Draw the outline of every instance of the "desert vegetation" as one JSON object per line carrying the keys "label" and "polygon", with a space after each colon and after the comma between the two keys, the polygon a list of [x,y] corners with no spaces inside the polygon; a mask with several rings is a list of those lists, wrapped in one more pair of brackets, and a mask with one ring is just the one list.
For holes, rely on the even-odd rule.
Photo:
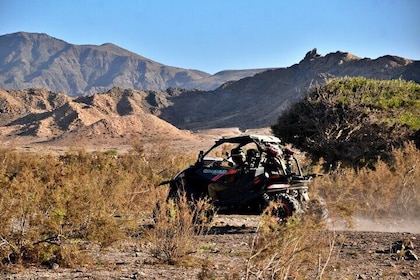
{"label": "desert vegetation", "polygon": [[418,179],[420,116],[420,86],[416,83],[399,80],[371,80],[361,77],[357,78],[332,79],[324,86],[313,90],[305,99],[291,107],[289,111],[279,117],[277,124],[272,127],[274,134],[304,151],[319,164],[318,171],[328,173],[320,180],[316,180],[313,185],[313,190],[319,190],[322,197],[326,197],[330,203],[329,208],[342,216],[350,216],[356,213],[369,216],[413,216],[419,209],[419,188]]}
{"label": "desert vegetation", "polygon": [[[203,224],[197,217],[203,216],[210,205],[204,200],[193,206],[181,197],[178,203],[165,200],[167,190],[163,187],[156,187],[159,182],[168,178],[180,168],[194,160],[193,156],[177,155],[171,157],[167,147],[161,147],[153,151],[146,151],[140,146],[135,145],[128,154],[119,155],[114,151],[88,153],[82,150],[71,150],[60,156],[44,154],[17,153],[12,150],[1,150],[1,192],[0,217],[1,221],[0,246],[2,265],[8,267],[27,264],[50,265],[57,263],[62,267],[76,267],[80,265],[98,265],[88,249],[96,246],[100,250],[117,243],[135,240],[136,245],[146,250],[155,263],[178,265],[201,266],[199,279],[211,279],[222,273],[226,279],[232,279],[230,275],[243,276],[247,279],[274,279],[310,277],[314,279],[321,279],[340,264],[340,260],[331,256],[340,245],[334,233],[326,230],[325,221],[311,214],[291,219],[285,224],[280,225],[268,215],[261,215],[255,234],[247,240],[249,249],[241,254],[246,261],[216,275],[212,268],[212,261],[205,258],[191,260],[191,255],[202,246],[197,238],[210,230],[212,224]],[[418,186],[420,175],[418,164],[420,153],[414,145],[408,144],[403,147],[392,150],[393,164],[378,161],[373,169],[368,167],[359,169],[343,168],[338,171],[327,173],[313,182],[311,194],[322,196],[326,201],[332,218],[344,218],[351,224],[351,215],[360,214],[372,217],[415,215],[420,209],[420,200]],[[321,165],[311,167],[316,171]],[[156,213],[156,202],[160,205]]]}
{"label": "desert vegetation", "polygon": [[[328,209],[332,217],[338,217],[346,219],[351,224],[351,218],[356,215],[366,217],[373,219],[380,218],[400,218],[407,219],[414,218],[420,210],[420,184],[419,186],[420,172],[419,166],[420,160],[420,150],[415,147],[413,143],[408,143],[400,148],[395,148],[389,153],[393,160],[391,164],[381,160],[377,161],[373,167],[367,166],[357,169],[349,167],[345,168],[341,168],[331,172],[326,173],[319,179],[313,181],[311,192],[325,198],[328,205]],[[322,164],[318,166],[318,170],[322,169]]]}
{"label": "desert vegetation", "polygon": [[335,237],[335,233],[326,231],[325,225],[320,221],[316,215],[309,214],[303,217],[294,217],[284,224],[280,225],[268,215],[262,215],[256,234],[250,243],[250,250],[245,269],[246,279],[303,279],[307,278],[314,279],[322,279],[324,275],[325,270],[332,265],[330,262],[332,253],[334,249]]}
{"label": "desert vegetation", "polygon": [[132,235],[140,230],[140,221],[146,219],[158,197],[165,195],[156,187],[159,181],[177,171],[177,169],[186,164],[184,156],[172,157],[164,146],[146,153],[141,146],[133,145],[132,151],[127,154],[119,155],[114,151],[88,153],[83,150],[71,150],[60,156],[41,154],[17,153],[10,149],[0,150],[0,225],[0,254],[4,264],[32,262],[42,264],[57,263],[63,266],[72,266],[77,264],[78,260],[85,261],[85,256],[81,256],[80,242],[93,242],[105,247],[116,241]]}

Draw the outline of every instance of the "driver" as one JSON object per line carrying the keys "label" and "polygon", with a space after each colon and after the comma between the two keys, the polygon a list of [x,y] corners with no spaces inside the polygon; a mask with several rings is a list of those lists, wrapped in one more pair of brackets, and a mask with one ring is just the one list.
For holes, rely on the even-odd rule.
{"label": "driver", "polygon": [[236,183],[241,174],[244,170],[245,166],[245,155],[242,149],[238,147],[231,150],[231,156],[232,160],[236,165],[226,173],[223,177],[223,183],[217,182],[213,182],[208,185],[208,192],[210,197],[212,201],[218,201],[217,193],[218,193],[227,189],[227,184],[232,184]]}

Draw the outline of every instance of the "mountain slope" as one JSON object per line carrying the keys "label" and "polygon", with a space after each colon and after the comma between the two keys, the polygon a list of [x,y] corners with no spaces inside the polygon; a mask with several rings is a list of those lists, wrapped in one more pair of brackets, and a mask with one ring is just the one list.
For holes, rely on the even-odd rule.
{"label": "mountain slope", "polygon": [[420,61],[414,61],[394,56],[384,56],[376,59],[360,58],[348,53],[342,52],[331,53],[324,56],[318,55],[315,49],[306,54],[305,58],[297,64],[292,66],[259,73],[252,77],[248,77],[235,82],[228,82],[214,91],[197,93],[184,92],[176,96],[169,97],[169,101],[172,105],[162,109],[160,117],[183,129],[198,129],[232,127],[238,127],[245,129],[270,126],[275,123],[279,115],[292,104],[304,97],[309,89],[323,85],[329,79],[337,77],[358,76],[379,80],[400,78],[414,81],[420,84]]}
{"label": "mountain slope", "polygon": [[111,44],[105,44],[100,46],[90,45],[73,45],[51,37],[45,34],[27,33],[22,32],[0,36],[0,87],[7,89],[46,88],[56,92],[60,91],[72,95],[90,94],[103,91],[115,86],[137,89],[165,89],[169,87],[173,87],[209,76],[209,74],[199,71],[166,66]]}
{"label": "mountain slope", "polygon": [[199,80],[192,81],[182,85],[182,88],[187,89],[198,89],[208,91],[213,90],[217,88],[226,82],[231,81],[237,81],[243,78],[247,77],[251,77],[259,73],[269,70],[272,70],[276,68],[265,68],[261,69],[256,69],[234,70],[227,70],[221,71],[213,75],[203,78]]}
{"label": "mountain slope", "polygon": [[[244,129],[268,127],[275,123],[279,115],[292,104],[304,97],[309,89],[323,85],[329,79],[337,77],[358,76],[374,79],[406,79],[420,83],[420,62],[387,55],[376,59],[360,58],[349,53],[339,51],[322,56],[315,49],[307,53],[304,59],[298,63],[286,68],[223,71],[212,75],[203,72],[170,67],[157,63],[111,44],[105,44],[100,46],[86,45],[72,45],[44,34],[21,33],[0,36],[0,88],[46,88],[53,92],[62,92],[72,95],[92,94],[106,91],[116,86],[133,89],[149,89],[141,93],[141,98],[135,101],[136,105],[129,103],[120,106],[118,110],[132,110],[137,105],[179,128],[192,130],[214,128],[238,127]],[[205,91],[199,89],[212,89],[221,84],[217,89]],[[6,105],[0,102],[0,109]],[[6,102],[15,103],[11,99]]]}

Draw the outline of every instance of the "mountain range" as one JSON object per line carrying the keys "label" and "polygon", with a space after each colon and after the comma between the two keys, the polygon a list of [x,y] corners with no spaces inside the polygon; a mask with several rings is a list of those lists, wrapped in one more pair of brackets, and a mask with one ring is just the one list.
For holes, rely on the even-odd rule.
{"label": "mountain range", "polygon": [[151,60],[107,42],[102,45],[74,45],[47,35],[47,34],[19,32],[0,36],[0,88],[8,89],[47,88],[55,92],[63,92],[71,96],[76,96],[106,91],[115,86],[135,89],[164,90],[169,87],[198,88],[205,90],[211,90],[230,80],[237,80],[244,77],[253,75],[267,69],[259,69],[222,71],[213,75],[197,70],[191,70],[168,66]]}
{"label": "mountain range", "polygon": [[222,71],[213,75],[197,70],[187,70],[158,63],[109,43],[100,46],[88,45],[73,45],[44,34],[19,32],[0,36],[0,89],[0,131],[3,141],[31,136],[36,141],[73,141],[81,143],[82,139],[95,139],[100,142],[114,141],[128,143],[132,137],[168,137],[185,139],[193,137],[187,130],[199,130],[236,127],[242,130],[268,127],[276,122],[279,115],[293,103],[304,97],[308,91],[324,84],[328,79],[349,76],[361,76],[374,79],[399,79],[410,80],[420,83],[420,62],[395,56],[386,55],[375,59],[358,57],[347,52],[339,51],[325,55],[318,54],[316,49],[309,51],[300,62],[285,68]]}

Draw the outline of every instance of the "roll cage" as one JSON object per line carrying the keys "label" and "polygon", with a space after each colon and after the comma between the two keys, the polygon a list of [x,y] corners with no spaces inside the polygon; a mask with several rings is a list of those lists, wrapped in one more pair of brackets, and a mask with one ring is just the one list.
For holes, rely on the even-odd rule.
{"label": "roll cage", "polygon": [[[300,176],[302,175],[302,171],[298,161],[294,156],[294,152],[283,146],[280,139],[274,136],[260,135],[241,135],[243,136],[231,137],[224,137],[215,141],[215,144],[206,151],[200,151],[197,161],[195,165],[209,165],[215,162],[219,163],[223,161],[229,162],[229,155],[227,152],[224,158],[220,157],[218,158],[208,157],[210,153],[218,147],[228,144],[236,145],[234,147],[244,147],[249,145],[247,144],[255,144],[255,149],[250,149],[246,151],[247,163],[250,168],[257,168],[263,165],[266,172],[281,173],[286,176],[296,175]],[[219,156],[223,156],[220,153]]]}

